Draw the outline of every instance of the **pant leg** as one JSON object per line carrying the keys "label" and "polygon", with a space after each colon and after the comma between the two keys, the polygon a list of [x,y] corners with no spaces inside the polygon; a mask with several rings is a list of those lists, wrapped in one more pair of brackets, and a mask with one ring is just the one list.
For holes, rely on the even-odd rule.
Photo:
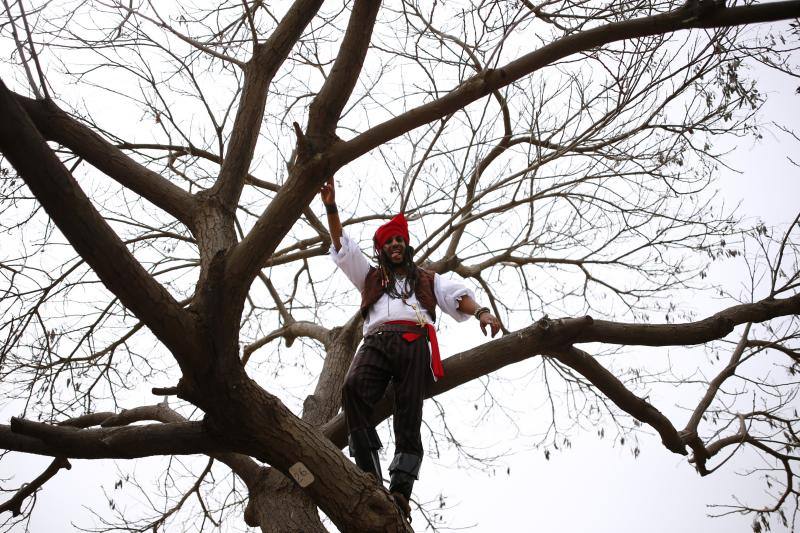
{"label": "pant leg", "polygon": [[345,415],[349,434],[362,429],[371,430],[374,434],[374,428],[371,419],[374,405],[383,395],[392,375],[391,364],[382,346],[382,338],[367,337],[355,356],[346,376],[342,391],[342,404]]}
{"label": "pant leg", "polygon": [[423,336],[414,341],[409,343],[398,336],[397,343],[397,353],[393,360],[395,364],[394,387],[394,427],[396,443],[396,453],[413,454],[421,458],[423,454],[420,431],[423,402],[426,389],[432,378],[430,364],[430,354],[427,339]]}

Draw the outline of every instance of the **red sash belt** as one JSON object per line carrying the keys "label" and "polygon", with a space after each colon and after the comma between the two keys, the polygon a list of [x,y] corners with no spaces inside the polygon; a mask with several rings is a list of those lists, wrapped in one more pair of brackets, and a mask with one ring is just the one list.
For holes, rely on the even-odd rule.
{"label": "red sash belt", "polygon": [[[435,380],[442,378],[444,374],[436,333],[434,325],[430,323],[426,323],[424,327],[427,333],[427,336],[431,346],[431,369]],[[420,327],[419,323],[412,321],[399,320],[386,322],[386,324],[399,325],[404,325]],[[406,341],[411,342],[418,339],[423,334],[419,333],[405,332],[401,335]]]}

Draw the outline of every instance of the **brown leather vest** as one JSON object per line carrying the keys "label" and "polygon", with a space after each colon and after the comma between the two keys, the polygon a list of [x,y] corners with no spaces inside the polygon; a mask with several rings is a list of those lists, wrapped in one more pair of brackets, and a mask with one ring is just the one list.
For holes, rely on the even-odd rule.
{"label": "brown leather vest", "polygon": [[[437,303],[434,291],[434,273],[418,267],[417,282],[414,291],[416,297],[422,306],[430,315],[434,323],[436,319],[436,313],[435,311]],[[381,285],[379,270],[373,266],[370,269],[366,277],[364,287],[361,292],[362,299],[360,308],[362,316],[366,318],[369,308],[380,299],[384,291]]]}

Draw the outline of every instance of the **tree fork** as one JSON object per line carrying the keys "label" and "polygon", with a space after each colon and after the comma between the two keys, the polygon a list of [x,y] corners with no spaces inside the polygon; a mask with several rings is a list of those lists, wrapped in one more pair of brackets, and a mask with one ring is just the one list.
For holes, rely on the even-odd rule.
{"label": "tree fork", "polygon": [[[343,531],[406,531],[404,520],[386,491],[376,485],[374,479],[362,472],[337,448],[315,428],[295,416],[279,399],[267,392],[245,374],[241,365],[238,371],[233,368],[212,382],[201,382],[192,387],[192,396],[186,398],[207,413],[204,426],[209,433],[230,442],[233,449],[249,450],[251,455],[275,468],[302,487],[304,491],[331,519]],[[299,465],[309,471],[314,479],[304,487],[292,474],[290,469]],[[193,395],[202,391],[201,398]]]}

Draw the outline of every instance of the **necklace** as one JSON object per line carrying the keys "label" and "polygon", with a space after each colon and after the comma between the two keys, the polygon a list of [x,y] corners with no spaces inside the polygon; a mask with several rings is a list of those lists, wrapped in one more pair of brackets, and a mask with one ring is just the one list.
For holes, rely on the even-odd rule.
{"label": "necklace", "polygon": [[[396,280],[395,290],[399,298],[405,303],[406,299],[413,294],[413,289],[408,282],[407,278],[403,277]],[[397,284],[401,285],[401,289],[399,291],[397,288]]]}

